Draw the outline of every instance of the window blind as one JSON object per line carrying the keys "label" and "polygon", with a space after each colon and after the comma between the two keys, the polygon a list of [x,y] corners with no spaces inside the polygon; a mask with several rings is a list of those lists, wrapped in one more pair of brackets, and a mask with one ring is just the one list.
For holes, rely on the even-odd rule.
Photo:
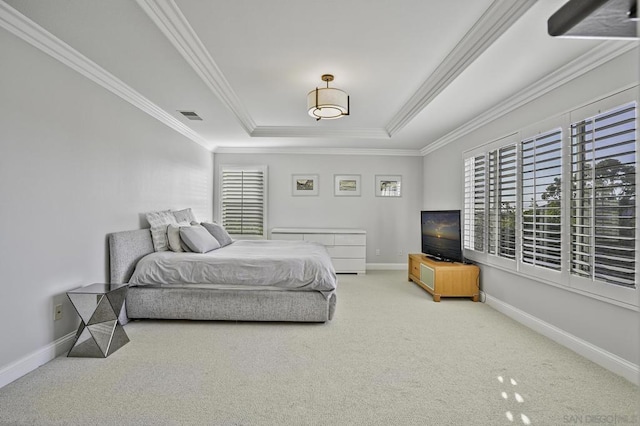
{"label": "window blind", "polygon": [[465,180],[464,223],[464,248],[472,250],[481,251],[485,251],[485,244],[484,231],[485,227],[486,195],[485,184],[486,162],[485,155],[483,154],[478,156],[465,159]]}
{"label": "window blind", "polygon": [[489,187],[488,191],[490,224],[488,228],[489,232],[489,253],[502,257],[515,260],[516,252],[516,241],[517,173],[517,146],[512,144],[490,152],[488,168]]}
{"label": "window blind", "polygon": [[264,172],[260,170],[222,170],[221,202],[223,227],[231,234],[236,235],[249,235],[262,236],[264,232]]}
{"label": "window blind", "polygon": [[636,104],[632,103],[575,123],[571,124],[571,179],[572,189],[571,212],[571,274],[628,287],[635,287],[636,231],[637,227],[636,202]]}
{"label": "window blind", "polygon": [[554,270],[561,270],[561,215],[562,131],[559,129],[522,141],[520,153],[521,163],[521,190],[522,198],[521,213],[522,223],[521,254],[522,262]]}

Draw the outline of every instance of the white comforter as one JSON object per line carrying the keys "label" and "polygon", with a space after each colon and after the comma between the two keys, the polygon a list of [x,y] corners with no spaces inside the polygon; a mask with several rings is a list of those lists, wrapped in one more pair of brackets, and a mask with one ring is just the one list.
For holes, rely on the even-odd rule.
{"label": "white comforter", "polygon": [[320,291],[328,297],[336,288],[336,275],[326,248],[322,245],[306,241],[240,240],[222,248],[203,254],[191,253],[155,252],[145,256],[137,264],[129,283],[135,285],[196,285],[209,284],[272,288]]}

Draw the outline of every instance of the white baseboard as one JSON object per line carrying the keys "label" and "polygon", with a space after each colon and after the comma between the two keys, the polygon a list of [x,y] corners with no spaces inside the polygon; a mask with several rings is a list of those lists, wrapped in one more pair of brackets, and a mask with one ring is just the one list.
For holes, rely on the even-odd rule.
{"label": "white baseboard", "polygon": [[366,270],[407,270],[409,265],[405,262],[406,263],[366,263]]}
{"label": "white baseboard", "polygon": [[544,321],[506,303],[485,293],[486,303],[493,308],[539,333],[572,350],[580,355],[613,372],[625,378],[636,385],[640,385],[640,370],[639,366],[614,354],[594,345]]}
{"label": "white baseboard", "polygon": [[34,370],[40,366],[52,360],[57,356],[65,352],[69,351],[75,338],[76,332],[72,332],[60,338],[44,347],[1,369],[0,370],[0,388],[1,388],[23,376]]}

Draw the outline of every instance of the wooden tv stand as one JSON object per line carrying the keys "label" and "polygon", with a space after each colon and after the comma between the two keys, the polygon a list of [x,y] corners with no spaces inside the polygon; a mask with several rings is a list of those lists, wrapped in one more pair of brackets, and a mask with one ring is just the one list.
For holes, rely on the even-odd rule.
{"label": "wooden tv stand", "polygon": [[439,302],[441,297],[470,297],[476,303],[479,297],[479,266],[460,263],[436,261],[422,254],[409,254],[408,263],[409,261],[408,280],[417,284],[431,294],[435,302]]}

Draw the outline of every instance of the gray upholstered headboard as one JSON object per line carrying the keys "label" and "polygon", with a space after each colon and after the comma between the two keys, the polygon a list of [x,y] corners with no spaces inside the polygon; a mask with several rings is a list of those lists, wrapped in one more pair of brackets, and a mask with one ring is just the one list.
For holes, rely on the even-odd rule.
{"label": "gray upholstered headboard", "polygon": [[148,229],[141,229],[143,230],[126,231],[109,234],[110,266],[110,283],[127,283],[131,276],[139,259],[148,254],[154,251],[150,230]]}

